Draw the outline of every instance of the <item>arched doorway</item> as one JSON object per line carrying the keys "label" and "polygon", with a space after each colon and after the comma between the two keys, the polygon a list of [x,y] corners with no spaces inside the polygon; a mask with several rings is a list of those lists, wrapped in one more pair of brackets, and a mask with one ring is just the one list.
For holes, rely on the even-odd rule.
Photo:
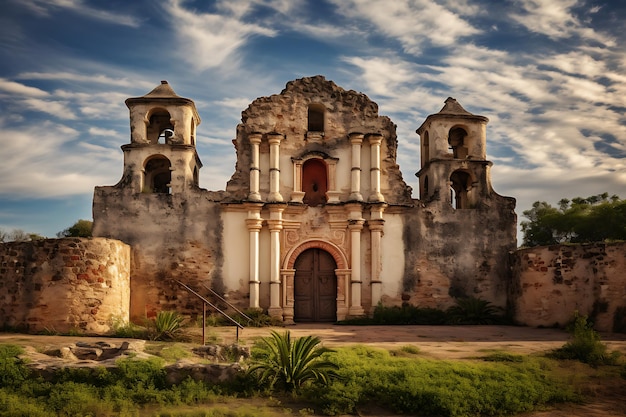
{"label": "arched doorway", "polygon": [[334,322],[337,318],[337,278],[335,272],[337,265],[331,254],[319,248],[310,248],[301,253],[297,258],[294,264],[295,273],[294,282],[294,322]]}

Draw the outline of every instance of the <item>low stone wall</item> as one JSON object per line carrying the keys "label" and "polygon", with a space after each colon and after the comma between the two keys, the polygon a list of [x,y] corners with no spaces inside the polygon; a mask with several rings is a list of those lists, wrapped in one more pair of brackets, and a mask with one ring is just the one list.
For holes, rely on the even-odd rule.
{"label": "low stone wall", "polygon": [[102,238],[66,238],[62,239],[48,239],[31,242],[12,242],[0,244],[0,327],[21,329],[33,332],[45,330],[60,332],[78,331],[89,334],[102,334],[108,332],[114,319],[128,321],[130,297],[130,247],[120,241]]}
{"label": "low stone wall", "polygon": [[509,290],[509,298],[515,319],[521,324],[532,326],[562,326],[570,321],[575,311],[590,316],[595,323],[595,329],[602,331],[623,330],[626,310],[626,243],[599,244],[538,247],[519,250],[513,256],[513,280]]}

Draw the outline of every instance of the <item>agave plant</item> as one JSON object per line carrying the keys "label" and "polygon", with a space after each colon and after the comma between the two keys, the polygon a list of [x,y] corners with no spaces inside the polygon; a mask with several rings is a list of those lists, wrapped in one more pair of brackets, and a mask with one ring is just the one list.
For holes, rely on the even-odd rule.
{"label": "agave plant", "polygon": [[261,384],[267,384],[269,389],[280,388],[289,392],[297,392],[306,382],[315,382],[327,385],[332,379],[338,378],[337,370],[339,366],[321,357],[326,353],[334,351],[320,346],[321,341],[318,337],[310,335],[292,340],[289,330],[282,334],[272,330],[271,336],[262,338],[254,355],[252,364],[247,372],[257,376]]}
{"label": "agave plant", "polygon": [[469,324],[480,325],[497,323],[501,318],[501,309],[498,307],[493,305],[488,301],[472,297],[465,298],[460,298],[456,300],[456,305],[451,307],[446,311],[450,324]]}
{"label": "agave plant", "polygon": [[160,311],[155,318],[154,323],[155,332],[154,339],[157,340],[172,340],[180,332],[184,318],[177,311]]}

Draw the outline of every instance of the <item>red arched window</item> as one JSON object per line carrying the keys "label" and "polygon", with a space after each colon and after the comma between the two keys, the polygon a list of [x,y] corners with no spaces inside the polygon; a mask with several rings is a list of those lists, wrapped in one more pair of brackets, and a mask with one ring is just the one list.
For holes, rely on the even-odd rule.
{"label": "red arched window", "polygon": [[326,194],[328,190],[327,167],[323,160],[319,159],[309,159],[303,164],[302,171],[302,191],[306,193],[302,201],[306,204],[312,206],[317,206],[326,202]]}

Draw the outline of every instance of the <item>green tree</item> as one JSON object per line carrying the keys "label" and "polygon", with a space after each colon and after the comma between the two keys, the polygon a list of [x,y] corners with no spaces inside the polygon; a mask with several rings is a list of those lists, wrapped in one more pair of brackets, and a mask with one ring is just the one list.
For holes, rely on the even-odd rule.
{"label": "green tree", "polygon": [[558,209],[545,202],[535,202],[530,210],[526,210],[522,214],[529,220],[520,222],[524,235],[523,246],[529,246],[548,245],[566,243],[584,243],[621,240],[626,240],[626,200],[622,200],[616,195],[609,197],[608,192],[585,198],[577,197],[570,200],[561,198]]}
{"label": "green tree", "polygon": [[267,383],[270,390],[279,387],[289,392],[297,392],[306,382],[318,382],[326,385],[333,379],[338,377],[337,370],[337,365],[323,358],[323,354],[333,351],[320,346],[321,341],[318,337],[310,335],[292,340],[288,330],[282,334],[272,330],[271,336],[262,339],[258,347],[253,353],[253,363],[247,372],[257,375],[260,383]]}
{"label": "green tree", "polygon": [[46,238],[36,233],[28,233],[21,229],[14,229],[10,231],[7,231],[3,229],[0,229],[0,243],[9,242],[13,241],[18,242],[32,241],[44,239]]}
{"label": "green tree", "polygon": [[76,223],[69,227],[57,233],[57,237],[92,237],[92,228],[93,222],[88,220],[80,219]]}

